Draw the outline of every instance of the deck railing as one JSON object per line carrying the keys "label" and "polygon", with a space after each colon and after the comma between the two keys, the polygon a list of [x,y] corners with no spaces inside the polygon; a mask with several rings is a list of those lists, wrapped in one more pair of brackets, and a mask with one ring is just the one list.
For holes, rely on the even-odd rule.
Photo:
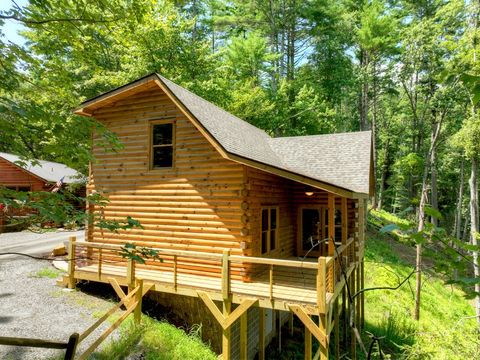
{"label": "deck railing", "polygon": [[[147,262],[147,267],[170,274],[171,283],[176,290],[178,286],[179,275],[190,272],[188,265],[200,261],[208,264],[208,269],[213,269],[217,272],[203,275],[207,277],[220,279],[217,288],[222,291],[222,295],[228,296],[231,292],[232,279],[242,280],[242,273],[238,269],[250,266],[268,267],[267,274],[263,273],[268,282],[270,300],[274,299],[274,287],[277,281],[275,270],[279,268],[286,268],[307,271],[316,277],[311,283],[317,292],[317,305],[320,312],[325,312],[327,304],[327,293],[330,302],[338,296],[345,284],[344,274],[348,277],[356,260],[355,241],[351,238],[343,244],[336,244],[336,250],[333,256],[319,257],[317,263],[311,259],[301,259],[297,260],[233,255],[226,251],[222,253],[206,253],[193,251],[153,248],[146,248],[156,250],[162,260],[160,264],[153,265]],[[76,242],[74,237],[70,237],[69,248],[68,285],[73,287],[75,283],[75,271],[85,265],[96,264],[98,279],[101,280],[105,273],[105,278],[112,275],[104,271],[106,266],[113,263],[126,267],[126,283],[130,289],[134,288],[137,273],[146,268],[131,259],[120,258],[121,245],[105,244],[85,242]]]}

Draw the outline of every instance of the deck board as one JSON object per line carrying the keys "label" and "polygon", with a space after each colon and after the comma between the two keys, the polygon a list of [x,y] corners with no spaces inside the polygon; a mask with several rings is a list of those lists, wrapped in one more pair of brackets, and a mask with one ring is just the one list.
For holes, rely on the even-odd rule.
{"label": "deck board", "polygon": [[[316,271],[311,269],[289,268],[279,266],[274,269],[273,277],[272,298],[270,294],[269,274],[268,270],[257,273],[250,281],[246,282],[239,280],[231,279],[230,288],[233,297],[239,299],[250,297],[259,299],[262,307],[278,309],[287,309],[289,304],[300,304],[306,306],[310,313],[315,313],[317,301],[316,282]],[[141,278],[146,282],[154,283],[155,289],[168,288],[169,292],[181,294],[195,294],[197,289],[220,295],[221,291],[221,278],[184,273],[178,272],[177,277],[177,288],[174,288],[174,275],[172,271],[157,269],[153,270],[138,268],[135,273],[137,278]],[[98,265],[96,263],[75,268],[75,278],[84,279],[104,282],[108,282],[109,277],[126,278],[127,272],[125,264],[102,264],[101,277],[98,277]],[[327,294],[327,303],[332,294]]]}

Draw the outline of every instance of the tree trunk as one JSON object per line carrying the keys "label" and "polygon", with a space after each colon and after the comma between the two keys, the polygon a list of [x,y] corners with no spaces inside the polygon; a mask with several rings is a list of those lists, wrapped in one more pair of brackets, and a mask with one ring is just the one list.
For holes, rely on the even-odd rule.
{"label": "tree trunk", "polygon": [[361,50],[360,59],[362,71],[363,71],[363,77],[361,93],[360,98],[360,131],[368,130],[368,92],[369,88],[368,79],[368,66],[369,62],[368,53],[366,50]]}
{"label": "tree trunk", "polygon": [[[421,289],[422,282],[421,278],[422,272],[422,245],[417,243],[416,248],[416,285],[415,298],[414,319],[419,321],[420,315]],[[422,232],[424,230],[425,220],[425,207],[427,200],[427,183],[429,166],[426,164],[424,168],[424,171],[422,183],[422,189],[420,202],[418,214],[418,232]]]}
{"label": "tree trunk", "polygon": [[388,170],[390,165],[389,144],[390,139],[388,138],[385,144],[384,143],[383,155],[384,161],[382,165],[381,171],[381,175],[380,188],[378,202],[378,209],[382,209],[383,208],[384,200],[384,193],[386,189],[387,185],[387,178]]}
{"label": "tree trunk", "polygon": [[[431,162],[435,157],[435,150],[441,129],[442,121],[439,121],[432,124],[431,141],[430,148],[425,160],[422,182],[422,186],[419,209],[418,210],[418,232],[423,232],[425,225],[425,207],[427,203],[427,193],[428,173],[432,166]],[[422,245],[417,243],[416,252],[416,285],[415,300],[414,319],[419,321],[420,315],[421,291],[422,251]]]}
{"label": "tree trunk", "polygon": [[461,240],[462,230],[462,203],[464,187],[464,158],[462,157],[460,172],[459,188],[457,204],[456,212],[455,227],[455,231],[454,235],[457,239]]}
{"label": "tree trunk", "polygon": [[[431,189],[431,207],[436,210],[438,211],[438,201],[437,180],[436,157],[436,148],[435,146],[432,150],[431,157],[431,175],[430,179]],[[436,227],[438,226],[438,219],[434,216],[432,216],[430,220],[432,224]]]}
{"label": "tree trunk", "polygon": [[[373,107],[372,122],[371,129],[372,127],[373,159],[373,175],[375,181],[377,172],[377,164],[376,141],[376,132],[377,110],[377,76],[376,72],[377,66],[376,59],[373,62]],[[372,208],[375,209],[377,208],[377,193],[375,190],[372,201]]]}
{"label": "tree trunk", "polygon": [[[478,246],[479,242],[478,240],[479,232],[479,221],[478,186],[477,182],[478,168],[477,159],[474,157],[471,162],[471,174],[469,182],[470,192],[470,224],[471,222],[470,230],[471,242],[473,246]],[[478,250],[472,251],[474,274],[475,279],[480,278],[479,255]],[[478,326],[480,330],[480,296],[476,295],[475,300],[475,306]],[[476,283],[475,286],[475,293],[480,294],[480,284]]]}

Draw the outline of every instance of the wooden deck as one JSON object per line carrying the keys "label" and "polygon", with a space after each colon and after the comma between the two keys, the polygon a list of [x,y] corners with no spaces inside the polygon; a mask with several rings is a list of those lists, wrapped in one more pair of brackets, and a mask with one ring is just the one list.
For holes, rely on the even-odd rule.
{"label": "wooden deck", "polygon": [[[249,282],[231,279],[230,284],[230,290],[232,294],[234,303],[240,303],[243,298],[258,298],[261,307],[289,311],[288,304],[304,305],[308,312],[312,314],[318,314],[317,304],[316,271],[311,269],[277,267],[274,273],[273,283],[270,288],[270,277],[268,271],[264,272]],[[135,273],[137,278],[143,279],[145,283],[155,285],[152,290],[189,296],[196,295],[197,290],[207,292],[215,300],[221,300],[222,279],[213,277],[181,273],[177,274],[176,287],[174,283],[174,273],[167,271],[137,269]],[[127,267],[123,265],[110,265],[102,264],[99,278],[98,263],[81,267],[76,267],[74,278],[108,283],[110,278],[115,278],[121,285],[127,285]],[[325,302],[329,302],[333,294],[327,293]]]}
{"label": "wooden deck", "polygon": [[[338,264],[338,257],[323,257],[316,259],[284,259],[248,257],[223,254],[212,254],[167,250],[160,250],[165,259],[169,256],[174,260],[165,260],[162,264],[166,267],[142,267],[124,259],[108,263],[105,252],[118,251],[118,246],[90,243],[76,243],[76,249],[70,249],[69,253],[76,253],[79,259],[81,252],[96,252],[96,258],[90,257],[88,261],[72,262],[67,280],[70,285],[77,280],[85,280],[109,283],[113,277],[120,285],[132,286],[136,279],[141,279],[155,291],[197,297],[199,291],[207,293],[212,300],[223,301],[227,292],[234,303],[240,304],[244,299],[256,299],[261,308],[289,311],[291,305],[301,305],[309,315],[316,315],[327,312],[330,305],[344,285]],[[186,256],[193,258],[205,258],[217,261],[221,273],[214,277],[210,274],[192,273],[180,268],[178,258]],[[247,281],[231,274],[235,264],[247,264],[256,265],[256,273]],[[345,245],[339,247],[340,254],[346,255],[353,254],[351,247],[354,243],[350,241]],[[353,261],[348,261],[348,274],[354,265]]]}

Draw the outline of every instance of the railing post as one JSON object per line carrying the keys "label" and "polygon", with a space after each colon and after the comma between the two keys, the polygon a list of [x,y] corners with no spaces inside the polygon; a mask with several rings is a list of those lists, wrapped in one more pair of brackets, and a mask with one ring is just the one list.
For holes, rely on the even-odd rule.
{"label": "railing post", "polygon": [[[221,288],[223,301],[223,316],[226,317],[231,313],[230,281],[230,273],[229,254],[229,250],[224,250],[222,260],[222,284]],[[231,333],[230,327],[222,330],[222,360],[230,360]]]}
{"label": "railing post", "polygon": [[102,266],[102,262],[103,258],[102,253],[102,248],[99,248],[98,267],[98,276],[99,280],[101,280]]}
{"label": "railing post", "polygon": [[72,289],[75,288],[75,279],[74,275],[75,269],[76,237],[75,236],[71,236],[70,238],[69,236],[68,253],[68,288]]}
{"label": "railing post", "polygon": [[229,299],[230,291],[230,274],[229,253],[228,249],[223,252],[222,263],[222,297],[225,301],[225,299]]}
{"label": "railing post", "polygon": [[128,260],[127,269],[127,277],[128,291],[131,292],[135,287],[135,263],[133,259],[129,258]]}
{"label": "railing post", "polygon": [[320,314],[324,314],[326,311],[326,261],[325,257],[320,257],[318,258],[317,283],[317,304]]}
{"label": "railing post", "polygon": [[64,360],[73,360],[75,356],[76,350],[79,340],[79,334],[77,333],[73,333],[69,338],[67,345],[66,351],[65,355]]}
{"label": "railing post", "polygon": [[269,268],[269,291],[270,301],[273,301],[273,264],[271,264]]}
{"label": "railing post", "polygon": [[177,259],[177,255],[173,255],[173,283],[175,291],[177,290]]}
{"label": "railing post", "polygon": [[140,325],[141,321],[142,308],[143,290],[143,281],[142,279],[138,279],[136,283],[138,287],[137,293],[135,295],[135,300],[137,304],[134,311],[134,321],[136,325]]}

